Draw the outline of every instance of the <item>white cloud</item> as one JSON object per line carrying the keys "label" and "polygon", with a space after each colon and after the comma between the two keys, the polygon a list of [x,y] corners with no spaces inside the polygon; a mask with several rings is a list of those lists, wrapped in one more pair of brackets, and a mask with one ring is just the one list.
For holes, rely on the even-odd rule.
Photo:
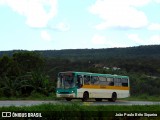
{"label": "white cloud", "polygon": [[110,46],[108,48],[121,47],[128,47],[128,45],[119,41],[108,40],[106,43],[107,46]]}
{"label": "white cloud", "polygon": [[98,35],[94,35],[92,39],[92,43],[95,44],[99,45],[106,44],[106,37],[104,36]]}
{"label": "white cloud", "polygon": [[[1,5],[7,5],[14,11],[26,17],[26,24],[30,26],[31,27],[46,27],[50,19],[51,20],[57,13],[57,0],[2,0],[0,1]],[[49,8],[49,12],[48,13],[45,7]]]}
{"label": "white cloud", "polygon": [[111,48],[114,47],[127,47],[127,45],[120,43],[121,42],[111,40],[105,36],[100,35],[96,34],[92,37],[92,42],[95,46],[96,44],[98,48],[98,46]]}
{"label": "white cloud", "polygon": [[149,44],[160,44],[160,35],[155,35],[151,37],[149,41]]}
{"label": "white cloud", "polygon": [[130,34],[129,33],[128,38],[138,44],[143,45],[147,45],[160,44],[160,35],[154,35],[147,38],[149,39],[141,39],[138,34]]}
{"label": "white cloud", "polygon": [[160,3],[160,0],[154,0],[155,2]]}
{"label": "white cloud", "polygon": [[47,31],[43,30],[42,32],[41,30],[41,38],[46,41],[51,41],[51,37],[49,33]]}
{"label": "white cloud", "polygon": [[106,23],[108,22],[104,22],[102,23],[101,23],[95,26],[95,28],[99,30],[103,30],[104,29],[112,26],[113,25]]}
{"label": "white cloud", "polygon": [[160,24],[158,23],[153,23],[147,27],[149,28],[147,29],[152,30],[160,30]]}
{"label": "white cloud", "polygon": [[2,5],[6,2],[4,0],[0,0],[0,5]]}
{"label": "white cloud", "polygon": [[89,7],[89,11],[93,14],[98,15],[104,22],[101,23],[96,26],[97,29],[104,29],[109,27],[113,27],[130,28],[140,28],[148,25],[148,20],[146,16],[143,12],[135,8],[141,6],[148,4],[151,1],[149,0],[97,0],[94,4]]}
{"label": "white cloud", "polygon": [[128,37],[129,39],[139,44],[143,44],[145,42],[140,38],[139,38],[138,34],[129,34]]}
{"label": "white cloud", "polygon": [[142,6],[146,5],[152,1],[153,0],[125,0],[129,2],[128,3],[132,6]]}
{"label": "white cloud", "polygon": [[55,28],[56,30],[63,31],[68,31],[70,28],[69,24],[62,22],[61,22],[57,24]]}

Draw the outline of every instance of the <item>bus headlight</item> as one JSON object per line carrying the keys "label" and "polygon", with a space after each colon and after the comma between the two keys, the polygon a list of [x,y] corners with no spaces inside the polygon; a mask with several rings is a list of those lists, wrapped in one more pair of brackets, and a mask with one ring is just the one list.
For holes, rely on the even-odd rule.
{"label": "bus headlight", "polygon": [[75,91],[70,91],[73,93]]}

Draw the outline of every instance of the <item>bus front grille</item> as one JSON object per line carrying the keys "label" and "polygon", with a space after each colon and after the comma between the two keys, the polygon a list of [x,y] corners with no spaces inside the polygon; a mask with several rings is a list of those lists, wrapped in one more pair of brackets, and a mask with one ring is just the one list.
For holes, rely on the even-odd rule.
{"label": "bus front grille", "polygon": [[69,92],[60,92],[60,94],[69,94]]}

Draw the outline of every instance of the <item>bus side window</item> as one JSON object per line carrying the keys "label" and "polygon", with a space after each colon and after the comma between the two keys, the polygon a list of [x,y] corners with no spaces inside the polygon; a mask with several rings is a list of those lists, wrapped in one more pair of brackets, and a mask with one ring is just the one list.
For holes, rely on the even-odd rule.
{"label": "bus side window", "polygon": [[107,85],[107,81],[106,77],[101,77],[100,75],[99,80],[99,84],[102,85]]}
{"label": "bus side window", "polygon": [[119,86],[122,86],[122,79],[120,78],[118,78]]}
{"label": "bus side window", "polygon": [[114,86],[114,82],[113,78],[107,78],[107,82],[109,86]]}
{"label": "bus side window", "polygon": [[121,78],[114,78],[114,85],[117,86],[122,86],[122,82]]}
{"label": "bus side window", "polygon": [[123,77],[122,82],[122,86],[127,87],[128,87],[128,79],[124,79]]}
{"label": "bus side window", "polygon": [[98,76],[91,76],[91,84],[96,84],[94,85],[99,84],[99,80]]}
{"label": "bus side window", "polygon": [[90,76],[88,76],[84,75],[84,83],[85,85],[89,85],[90,83]]}

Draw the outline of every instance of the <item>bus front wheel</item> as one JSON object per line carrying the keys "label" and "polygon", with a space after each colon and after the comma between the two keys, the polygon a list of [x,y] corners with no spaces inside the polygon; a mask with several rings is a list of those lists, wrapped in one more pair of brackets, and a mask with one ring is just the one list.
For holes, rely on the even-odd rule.
{"label": "bus front wheel", "polygon": [[114,93],[112,93],[112,97],[107,99],[109,100],[107,101],[115,102],[117,99],[117,95],[114,91]]}
{"label": "bus front wheel", "polygon": [[82,101],[84,102],[88,100],[89,99],[89,95],[88,92],[84,92],[83,95]]}

